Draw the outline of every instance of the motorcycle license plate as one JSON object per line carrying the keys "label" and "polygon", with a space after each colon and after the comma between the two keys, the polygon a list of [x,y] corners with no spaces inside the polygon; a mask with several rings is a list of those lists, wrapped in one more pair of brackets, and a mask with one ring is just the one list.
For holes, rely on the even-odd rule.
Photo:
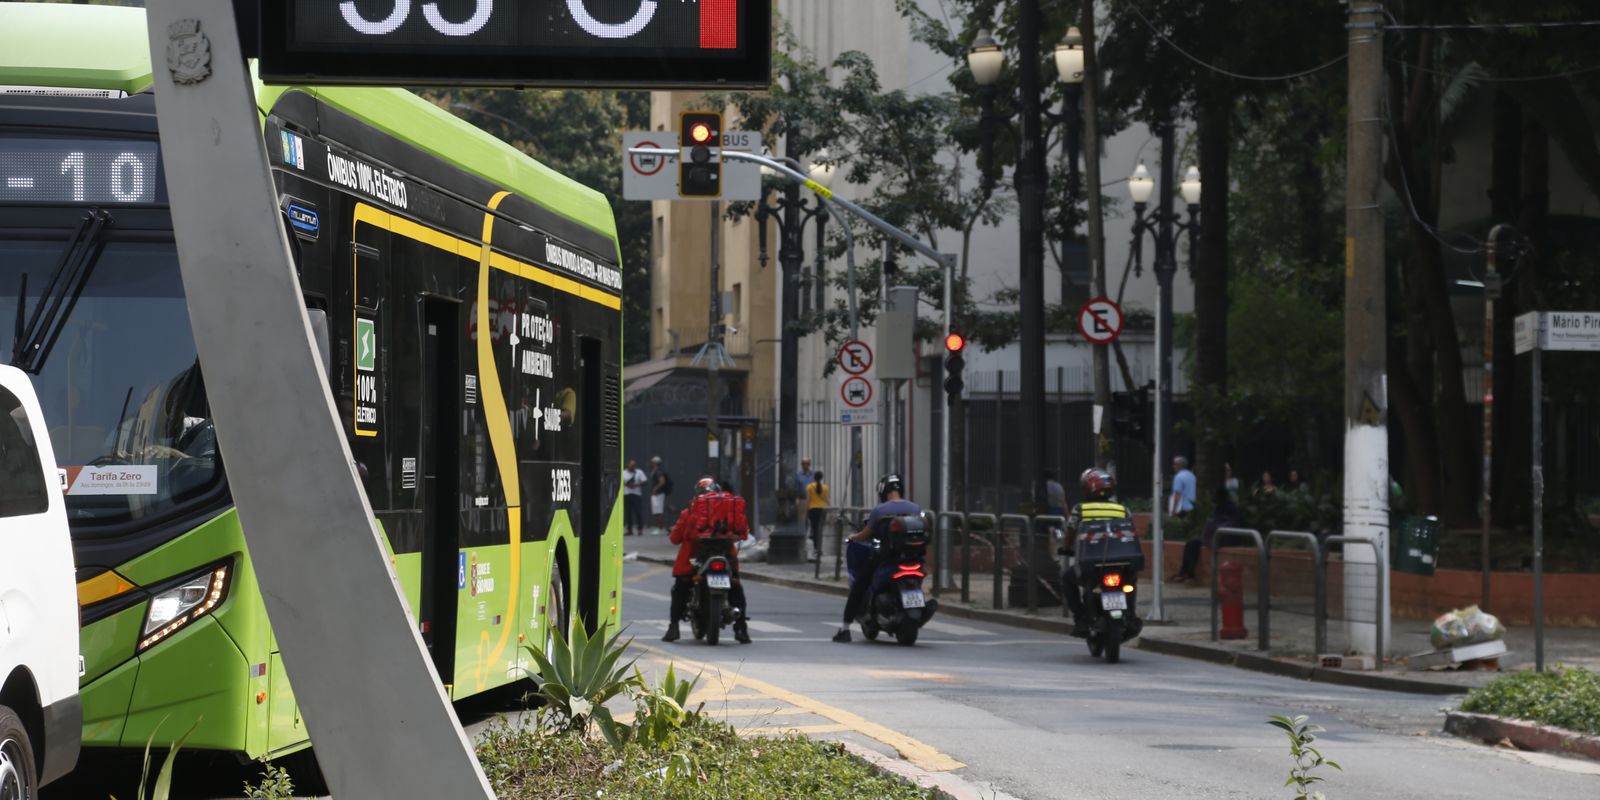
{"label": "motorcycle license plate", "polygon": [[904,590],[901,592],[902,598],[902,607],[907,609],[916,608],[923,608],[926,604],[924,593],[920,590]]}
{"label": "motorcycle license plate", "polygon": [[1119,611],[1127,609],[1127,596],[1122,592],[1105,592],[1101,594],[1102,602],[1102,608],[1105,610],[1115,610]]}
{"label": "motorcycle license plate", "polygon": [[710,589],[729,589],[731,586],[731,579],[729,575],[723,574],[711,574],[707,576],[707,583]]}

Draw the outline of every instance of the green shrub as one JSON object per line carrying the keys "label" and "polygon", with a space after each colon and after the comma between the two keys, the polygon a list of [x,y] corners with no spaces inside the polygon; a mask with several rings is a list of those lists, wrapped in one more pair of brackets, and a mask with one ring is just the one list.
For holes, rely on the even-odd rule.
{"label": "green shrub", "polygon": [[607,623],[602,623],[591,637],[581,624],[573,625],[570,639],[557,631],[552,637],[552,653],[548,656],[538,648],[527,645],[522,646],[537,666],[536,678],[540,686],[537,695],[547,703],[539,714],[541,720],[562,730],[587,734],[592,723],[599,722],[608,739],[617,735],[617,726],[604,703],[636,686],[636,678],[628,674],[635,661],[618,664],[632,640],[620,641],[620,634],[611,634]]}
{"label": "green shrub", "polygon": [[273,764],[263,764],[263,772],[260,784],[252,785],[248,783],[244,784],[245,797],[249,800],[290,800],[294,797],[292,780],[286,770]]}
{"label": "green shrub", "polygon": [[1483,687],[1471,691],[1461,706],[1462,711],[1497,715],[1546,724],[1585,734],[1600,735],[1600,674],[1580,668],[1557,668],[1543,673],[1527,671],[1499,677]]}

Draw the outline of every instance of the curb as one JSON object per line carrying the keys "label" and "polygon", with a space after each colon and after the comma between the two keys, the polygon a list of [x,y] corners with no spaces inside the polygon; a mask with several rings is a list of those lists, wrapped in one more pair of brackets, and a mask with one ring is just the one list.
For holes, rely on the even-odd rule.
{"label": "curb", "polygon": [[[1440,696],[1465,694],[1469,688],[1374,673],[1324,669],[1253,653],[1241,652],[1180,640],[1140,636],[1132,645],[1143,651],[1181,657],[1314,682],[1403,693]],[[969,608],[952,603],[941,603],[939,613],[953,617],[1067,636],[1071,629],[1070,621],[1045,617],[1028,617],[990,610]],[[800,590],[818,592],[842,597],[848,594],[846,587],[812,580],[779,577],[745,569],[741,577],[753,582]],[[671,559],[640,554],[637,560],[648,563],[673,564]]]}
{"label": "curb", "polygon": [[1139,649],[1157,653],[1195,659],[1217,664],[1315,682],[1404,693],[1441,696],[1466,694],[1467,688],[1374,673],[1324,669],[1305,664],[1286,661],[1255,653],[1237,652],[1196,643],[1167,639],[1142,637],[1136,642]]}
{"label": "curb", "polygon": [[1508,741],[1518,749],[1581,757],[1600,761],[1600,737],[1583,734],[1552,726],[1490,715],[1456,711],[1449,711],[1443,727],[1444,732],[1462,738],[1478,740],[1490,744]]}
{"label": "curb", "polygon": [[977,786],[950,772],[927,772],[906,761],[887,756],[869,748],[850,742],[838,741],[844,753],[879,773],[899,781],[911,784],[919,788],[931,790],[932,796],[938,800],[1018,800],[1012,796],[995,789]]}
{"label": "curb", "polygon": [[[938,613],[943,615],[1050,633],[1068,634],[1072,626],[1067,620],[1044,617],[1025,617],[991,610],[968,608],[952,602],[946,603],[941,595]],[[768,575],[745,568],[740,577],[754,582],[799,590],[819,592],[844,597],[848,595],[848,589],[841,585],[819,582],[813,579],[797,579]],[[645,563],[668,564],[674,563],[669,559],[639,554],[638,560]]]}

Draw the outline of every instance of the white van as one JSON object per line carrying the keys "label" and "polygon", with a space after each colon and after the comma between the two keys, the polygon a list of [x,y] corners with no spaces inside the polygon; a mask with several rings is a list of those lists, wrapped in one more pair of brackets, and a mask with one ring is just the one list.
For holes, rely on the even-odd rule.
{"label": "white van", "polygon": [[35,799],[38,788],[72,770],[80,750],[82,711],[77,692],[79,673],[79,630],[73,556],[58,472],[40,408],[26,374],[9,366],[0,366],[0,798]]}

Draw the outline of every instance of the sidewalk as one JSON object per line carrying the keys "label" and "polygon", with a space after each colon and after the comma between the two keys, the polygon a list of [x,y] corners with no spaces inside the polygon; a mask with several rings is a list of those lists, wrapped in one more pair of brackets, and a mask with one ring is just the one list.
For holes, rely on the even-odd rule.
{"label": "sidewalk", "polygon": [[[1270,651],[1258,651],[1257,615],[1252,596],[1244,617],[1249,636],[1239,640],[1211,642],[1209,586],[1167,584],[1162,587],[1168,624],[1148,623],[1136,645],[1142,649],[1316,681],[1422,694],[1457,694],[1487,683],[1500,673],[1477,670],[1407,672],[1403,662],[1405,656],[1431,651],[1430,621],[1394,618],[1389,659],[1382,671],[1361,672],[1323,669],[1314,666],[1314,632],[1311,614],[1274,610],[1270,620]],[[941,614],[1065,635],[1071,627],[1059,605],[1041,608],[1031,615],[1024,609],[993,609],[993,580],[990,574],[972,574],[969,585],[970,603],[960,603],[959,586],[938,594]],[[842,595],[848,591],[844,580],[833,581],[833,557],[825,557],[819,579],[816,564],[775,565],[746,558],[741,564],[742,573],[753,581]],[[1583,666],[1600,672],[1600,629],[1545,627],[1545,665]],[[1534,657],[1533,629],[1529,626],[1508,629],[1505,642],[1511,652],[1500,661],[1503,671],[1532,669]],[[678,549],[663,535],[625,537],[624,550],[645,562],[671,563]],[[1328,621],[1328,649],[1339,652],[1347,638],[1345,621],[1334,619]],[[1140,589],[1140,614],[1150,614],[1153,592],[1147,581]],[[959,573],[951,577],[959,585]]]}

